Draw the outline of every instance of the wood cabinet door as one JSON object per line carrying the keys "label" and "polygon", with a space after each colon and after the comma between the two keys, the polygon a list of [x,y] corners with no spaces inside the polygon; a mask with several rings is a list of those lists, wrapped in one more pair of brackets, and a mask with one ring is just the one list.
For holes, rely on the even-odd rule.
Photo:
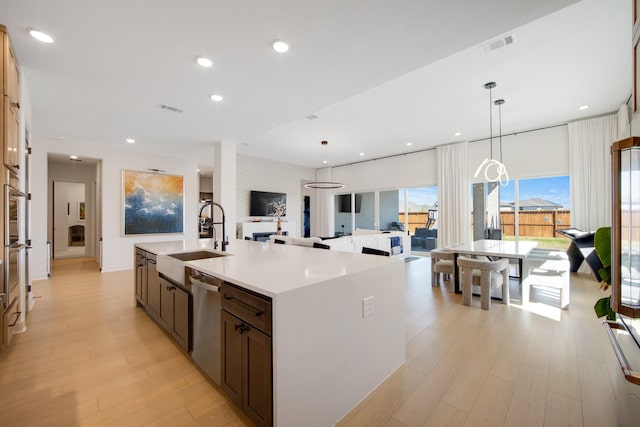
{"label": "wood cabinet door", "polygon": [[5,66],[4,68],[5,54],[5,45],[8,45],[8,36],[2,31],[0,31],[0,72],[4,75],[0,80],[0,95],[6,95],[4,72]]}
{"label": "wood cabinet door", "polygon": [[4,112],[5,118],[4,123],[5,127],[4,132],[4,161],[5,165],[15,170],[19,169],[18,160],[19,130],[20,126],[18,109],[12,108],[8,97],[4,95]]}
{"label": "wood cabinet door", "polygon": [[143,295],[143,287],[146,291],[148,288],[147,283],[147,273],[145,252],[140,250],[136,250],[136,256],[135,263],[136,269],[135,288],[135,292],[137,300],[143,303],[146,303],[146,292]]}
{"label": "wood cabinet door", "polygon": [[174,308],[173,293],[174,285],[168,281],[162,278],[159,278],[160,286],[160,307],[158,321],[164,326],[167,331],[171,331],[173,323]]}
{"label": "wood cabinet door", "polygon": [[243,353],[243,345],[242,336],[238,329],[243,321],[223,310],[221,314],[222,366],[222,371],[221,380],[222,386],[229,395],[232,401],[242,408],[242,401]]}
{"label": "wood cabinet door", "polygon": [[12,106],[19,108],[20,96],[20,79],[19,66],[14,52],[7,34],[4,34],[3,46],[4,44],[4,57],[4,94],[8,96]]}
{"label": "wood cabinet door", "polygon": [[160,282],[160,278],[157,272],[157,267],[154,259],[147,258],[147,303],[146,307],[148,312],[155,318],[158,319],[160,314],[161,298],[161,291],[162,283]]}
{"label": "wood cabinet door", "polygon": [[172,330],[174,337],[183,348],[187,351],[189,350],[190,312],[190,295],[181,289],[176,287],[173,291],[173,300],[174,304],[173,311],[173,330]]}
{"label": "wood cabinet door", "polygon": [[271,338],[257,329],[250,327],[250,329],[243,332],[243,363],[244,367],[243,396],[243,411],[259,426],[272,426],[272,373]]}

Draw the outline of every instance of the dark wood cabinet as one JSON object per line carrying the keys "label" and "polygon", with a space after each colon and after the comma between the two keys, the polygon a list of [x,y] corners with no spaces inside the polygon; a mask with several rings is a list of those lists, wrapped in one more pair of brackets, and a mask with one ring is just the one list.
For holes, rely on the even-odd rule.
{"label": "dark wood cabinet", "polygon": [[272,339],[270,335],[271,329],[271,300],[225,284],[222,304],[224,309],[221,316],[222,328],[222,386],[227,392],[233,402],[259,426],[273,426]]}
{"label": "dark wood cabinet", "polygon": [[187,351],[190,349],[189,339],[191,327],[190,324],[191,319],[190,310],[190,294],[179,288],[176,288],[173,292],[173,299],[174,303],[173,310],[174,311],[173,318],[172,333],[177,342]]}
{"label": "dark wood cabinet", "polygon": [[190,307],[190,294],[178,286],[170,281],[161,277],[159,278],[160,288],[160,308],[158,320],[167,331],[185,351],[188,351],[190,346],[190,324],[191,320]]}
{"label": "dark wood cabinet", "polygon": [[242,343],[242,335],[238,332],[237,327],[241,322],[241,320],[223,310],[221,314],[222,334],[222,384],[233,402],[240,407],[242,407],[242,373],[243,369],[242,356],[243,352]]}
{"label": "dark wood cabinet", "polygon": [[137,305],[144,307],[145,311],[165,329],[185,351],[189,351],[191,347],[191,329],[192,319],[191,312],[192,308],[191,295],[186,289],[160,276],[157,269],[156,254],[145,251],[139,248],[135,248],[135,296]]}
{"label": "dark wood cabinet", "polygon": [[147,253],[147,289],[146,310],[151,316],[157,319],[159,318],[160,308],[160,292],[162,284],[160,282],[160,278],[157,269],[155,254]]}
{"label": "dark wood cabinet", "polygon": [[148,286],[147,275],[147,271],[146,252],[140,249],[136,249],[135,258],[135,270],[136,274],[135,281],[135,292],[136,300],[138,305],[145,306],[147,302],[147,292]]}

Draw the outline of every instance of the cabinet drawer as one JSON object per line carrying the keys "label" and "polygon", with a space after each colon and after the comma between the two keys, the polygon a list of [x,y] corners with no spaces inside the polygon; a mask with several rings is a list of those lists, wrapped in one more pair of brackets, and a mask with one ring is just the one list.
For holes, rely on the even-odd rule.
{"label": "cabinet drawer", "polygon": [[239,318],[270,336],[272,320],[271,299],[269,298],[235,286],[225,281],[223,287],[222,308],[227,311],[235,315]]}

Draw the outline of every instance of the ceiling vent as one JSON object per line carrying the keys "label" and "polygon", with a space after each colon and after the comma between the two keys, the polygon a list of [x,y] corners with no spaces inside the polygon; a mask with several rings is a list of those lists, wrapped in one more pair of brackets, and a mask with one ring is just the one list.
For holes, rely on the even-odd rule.
{"label": "ceiling vent", "polygon": [[306,115],[305,119],[310,121],[313,120],[317,119],[319,117],[317,116],[312,114],[307,116]]}
{"label": "ceiling vent", "polygon": [[513,44],[515,43],[515,37],[513,34],[509,34],[488,42],[480,46],[480,48],[483,54],[486,54],[497,50]]}
{"label": "ceiling vent", "polygon": [[177,113],[182,113],[185,111],[179,108],[163,104],[162,105],[161,103],[160,108]]}

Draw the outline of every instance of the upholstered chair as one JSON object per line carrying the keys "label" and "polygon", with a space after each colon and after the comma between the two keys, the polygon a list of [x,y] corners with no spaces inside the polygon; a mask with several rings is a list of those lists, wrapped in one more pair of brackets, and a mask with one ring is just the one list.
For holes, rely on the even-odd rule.
{"label": "upholstered chair", "polygon": [[456,268],[454,264],[455,253],[446,249],[443,248],[439,249],[434,249],[430,251],[432,278],[431,282],[432,286],[440,286],[440,275],[449,276],[455,281]]}
{"label": "upholstered chair", "polygon": [[496,288],[502,285],[502,303],[509,305],[509,260],[505,258],[494,261],[490,261],[470,258],[466,257],[457,257],[457,264],[461,271],[462,277],[462,294],[463,304],[470,306],[472,301],[473,285],[480,286],[481,304],[482,309],[489,310],[491,305],[491,290]]}

